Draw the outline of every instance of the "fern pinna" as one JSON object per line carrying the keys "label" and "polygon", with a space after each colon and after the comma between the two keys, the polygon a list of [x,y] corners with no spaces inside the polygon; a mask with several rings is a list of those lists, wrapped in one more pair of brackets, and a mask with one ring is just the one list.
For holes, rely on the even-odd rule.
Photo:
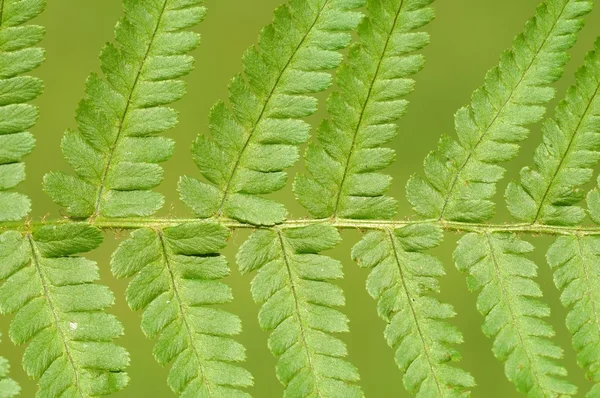
{"label": "fern pinna", "polygon": [[[465,274],[468,289],[477,292],[476,308],[483,316],[482,330],[515,390],[529,397],[600,396],[600,188],[588,189],[600,157],[600,39],[595,44],[551,118],[542,121],[592,4],[591,0],[545,0],[464,107],[455,114],[456,137],[446,133],[424,161],[424,174],[413,174],[405,189],[418,219],[396,220],[399,202],[387,194],[393,178],[384,172],[395,160],[392,140],[409,134],[396,124],[410,107],[407,99],[416,87],[417,74],[425,65],[424,50],[432,39],[426,31],[435,14],[433,0],[290,0],[276,9],[273,19],[243,56],[242,71],[230,81],[227,101],[218,101],[210,111],[208,130],[200,131],[190,150],[198,171],[179,178],[178,194],[195,216],[186,218],[156,216],[166,201],[155,189],[164,179],[160,164],[173,156],[175,141],[162,135],[176,126],[179,114],[169,106],[187,93],[184,78],[195,68],[192,52],[200,43],[197,25],[205,19],[203,0],[123,0],[124,15],[115,28],[115,41],[104,46],[100,58],[101,75],[91,74],[76,113],[77,129],[66,131],[60,147],[74,174],[54,171],[44,177],[44,189],[67,216],[37,221],[29,218],[30,200],[13,190],[25,177],[23,157],[33,150],[34,138],[27,130],[37,122],[38,108],[28,103],[42,93],[42,80],[26,75],[42,63],[44,28],[28,23],[45,9],[43,0],[0,0],[0,313],[8,315],[6,331],[12,343],[24,346],[22,363],[25,373],[38,381],[37,397],[89,397],[115,394],[127,387],[130,355],[117,341],[126,331],[111,309],[116,298],[107,286],[97,283],[102,266],[81,256],[103,244],[103,230],[131,230],[110,259],[113,277],[129,279],[125,299],[132,311],[139,311],[142,332],[154,342],[153,356],[160,365],[169,367],[166,384],[181,397],[251,397],[255,380],[245,366],[246,350],[240,342],[243,324],[230,306],[234,290],[226,283],[232,271],[223,253],[239,229],[253,230],[236,254],[237,273],[253,275],[249,290],[259,308],[258,323],[265,330],[285,397],[364,397],[359,371],[369,365],[351,362],[353,347],[343,340],[351,328],[340,283],[350,259],[369,271],[365,286],[385,327],[384,338],[403,378],[388,382],[402,384],[409,394],[419,397],[469,397],[476,387],[475,370],[459,359],[470,343],[454,324],[455,309],[438,297],[448,261],[432,254],[449,231],[463,233],[452,256],[457,269]],[[583,392],[567,375],[563,352],[548,321],[550,310],[537,281],[538,266],[528,255],[535,249],[527,234],[555,236],[545,255],[564,306],[574,354],[590,383]],[[521,144],[540,121],[542,138],[533,160],[505,190],[505,205],[514,222],[491,223],[499,206],[497,188],[505,173],[505,164],[517,157]],[[19,395],[16,372],[0,355],[0,398]],[[274,194],[288,186],[311,217],[292,219]],[[364,233],[345,261],[334,259],[331,250],[343,239],[346,228]],[[311,140],[312,118],[321,105],[327,111]],[[303,170],[290,179],[286,171],[297,163],[304,150]]]}

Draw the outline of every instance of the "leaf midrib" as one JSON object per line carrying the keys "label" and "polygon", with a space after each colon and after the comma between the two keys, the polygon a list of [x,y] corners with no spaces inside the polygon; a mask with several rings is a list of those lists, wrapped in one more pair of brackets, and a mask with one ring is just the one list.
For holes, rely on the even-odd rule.
{"label": "leaf midrib", "polygon": [[535,224],[542,215],[544,207],[555,182],[557,177],[565,164],[567,158],[573,148],[575,141],[579,134],[582,126],[587,119],[593,107],[592,106],[598,98],[597,97],[600,91],[600,79],[597,83],[594,93],[587,105],[584,113],[578,122],[577,126],[570,139],[567,147],[559,162],[553,175],[547,186],[532,223]]}
{"label": "leaf midrib", "polygon": [[[488,245],[489,252],[500,289],[502,295],[503,301],[506,305],[512,321],[512,325],[520,342],[520,346],[522,347],[530,367],[531,372],[538,387],[544,392],[544,396],[548,397],[555,396],[555,394],[550,394],[541,382],[538,375],[539,371],[537,368],[536,363],[532,358],[529,348],[518,321],[518,317],[515,312],[511,298],[511,295],[508,293],[501,266],[499,263],[495,253],[495,250],[490,233],[485,233],[485,238]],[[514,354],[514,349],[507,355],[509,356]],[[494,338],[498,338],[497,334]],[[513,383],[518,384],[514,380]],[[531,389],[526,392],[531,392]]]}
{"label": "leaf midrib", "polygon": [[189,324],[185,307],[178,288],[174,271],[169,258],[169,253],[162,230],[157,230],[156,233],[159,239],[164,263],[169,275],[172,290],[178,305],[178,309],[188,337],[190,346],[199,365],[200,374],[202,378],[202,382],[206,387],[208,394],[210,398],[214,397],[211,384],[206,376],[206,372],[204,367],[202,358],[195,343],[194,332]]}
{"label": "leaf midrib", "polygon": [[[438,376],[436,370],[436,364],[433,362],[430,354],[428,345],[426,343],[426,339],[422,330],[418,316],[417,316],[419,312],[414,308],[413,299],[408,291],[408,287],[400,259],[399,257],[394,235],[391,229],[387,229],[387,233],[392,249],[400,277],[401,289],[405,294],[417,332],[432,376],[439,393],[439,397],[443,397],[443,383],[438,380]],[[424,379],[419,386],[426,381]]]}
{"label": "leaf midrib", "polygon": [[73,358],[68,344],[68,340],[63,330],[60,326],[60,320],[52,300],[50,290],[42,269],[40,261],[40,256],[31,234],[27,234],[26,237],[31,249],[31,260],[35,268],[41,283],[46,301],[54,320],[55,327],[63,344],[64,352],[71,367],[72,368],[75,380],[75,386],[79,394],[83,398],[86,396],[81,385],[79,377],[79,370]]}
{"label": "leaf midrib", "polygon": [[[506,107],[512,100],[514,95],[537,60],[539,55],[548,43],[549,39],[553,34],[555,29],[562,17],[570,1],[566,1],[564,5],[540,47],[536,51],[530,63],[523,73],[519,81],[511,92],[505,103],[502,106],[497,112],[490,124],[482,131],[482,135],[476,143],[470,150],[466,159],[457,172],[447,194],[439,216],[439,221],[443,220],[448,206],[453,196],[454,191],[463,172],[467,165],[473,157],[477,148],[487,136],[492,126],[499,120],[501,115]],[[472,110],[469,105],[469,110]]]}
{"label": "leaf midrib", "polygon": [[93,219],[100,215],[102,201],[107,178],[112,164],[118,143],[122,133],[125,120],[129,112],[131,106],[133,95],[136,89],[142,74],[143,69],[148,58],[158,31],[169,0],[164,0],[163,6],[159,14],[156,25],[150,39],[145,53],[141,61],[131,89],[128,94],[127,103],[117,129],[117,133],[113,144],[109,149],[108,159],[102,175],[99,188],[94,212],[90,219]]}
{"label": "leaf midrib", "polygon": [[339,189],[337,195],[335,206],[333,212],[332,217],[336,219],[342,196],[344,192],[344,187],[347,179],[350,166],[353,158],[359,131],[362,129],[365,118],[366,110],[370,103],[375,83],[378,81],[382,65],[387,53],[391,38],[398,24],[400,16],[405,6],[405,0],[401,0],[391,28],[387,36],[386,41],[380,58],[379,57],[375,73],[368,90],[368,93],[360,113],[359,121],[353,133],[352,141],[349,154],[345,165]]}
{"label": "leaf midrib", "polygon": [[254,135],[259,124],[263,119],[267,109],[275,93],[284,74],[288,69],[292,63],[298,52],[302,47],[311,32],[316,25],[324,10],[329,4],[331,0],[326,0],[321,8],[316,15],[315,19],[286,63],[279,74],[270,92],[266,98],[260,113],[251,130],[242,148],[239,153],[229,178],[223,191],[223,196],[219,208],[215,214],[217,218],[222,217],[227,200],[230,194],[231,186],[246,151]]}
{"label": "leaf midrib", "polygon": [[305,327],[302,319],[299,298],[296,290],[296,286],[294,281],[294,277],[288,257],[286,247],[282,233],[279,229],[276,234],[281,247],[282,259],[287,271],[290,289],[293,296],[294,302],[295,313],[299,326],[302,343],[307,359],[309,368],[315,384],[315,389],[318,397],[325,397],[320,390],[319,385],[319,377],[317,374],[313,364],[312,354],[307,341]]}

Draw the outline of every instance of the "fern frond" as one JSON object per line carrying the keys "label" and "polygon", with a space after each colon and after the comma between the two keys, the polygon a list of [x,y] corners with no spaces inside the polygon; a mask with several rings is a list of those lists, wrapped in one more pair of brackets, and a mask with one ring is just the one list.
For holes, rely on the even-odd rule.
{"label": "fern frond", "polygon": [[458,352],[450,346],[464,342],[462,335],[457,329],[445,321],[455,316],[452,306],[440,302],[427,294],[439,292],[439,283],[437,279],[445,274],[443,266],[436,258],[422,253],[423,250],[438,246],[442,239],[442,232],[440,228],[432,225],[418,225],[394,230],[370,232],[352,249],[352,256],[361,267],[372,269],[367,282],[367,288],[372,297],[378,300],[378,310],[380,317],[387,322],[385,336],[388,343],[396,351],[395,360],[404,373],[404,385],[409,392],[423,398],[438,397],[465,397],[470,395],[468,389],[476,384],[469,373],[450,364],[460,359]]}
{"label": "fern frond", "polygon": [[347,60],[337,75],[336,81],[338,90],[331,95],[328,102],[330,120],[325,120],[319,128],[318,137],[321,146],[310,145],[306,153],[306,164],[310,177],[299,175],[295,182],[295,192],[300,203],[316,217],[336,217],[360,219],[390,219],[396,212],[396,200],[384,195],[391,183],[391,177],[377,172],[394,162],[395,153],[392,149],[380,147],[393,139],[397,129],[395,122],[405,113],[408,101],[401,99],[414,90],[414,81],[409,78],[424,66],[424,57],[413,52],[423,49],[429,42],[429,34],[415,31],[430,22],[434,16],[434,11],[429,6],[433,0],[370,0],[367,5],[369,16],[359,27],[359,43],[351,49]]}
{"label": "fern frond", "polygon": [[576,83],[568,92],[565,100],[560,103],[556,111],[556,120],[548,120],[543,127],[543,143],[538,147],[534,158],[537,170],[527,167],[521,170],[521,183],[511,183],[506,190],[506,196],[508,207],[512,215],[519,220],[534,223],[558,225],[575,225],[581,222],[585,216],[584,209],[575,205],[583,199],[585,192],[579,188],[590,181],[593,175],[593,167],[600,159],[600,39],[595,43],[595,50],[587,55],[584,66],[577,72]]}
{"label": "fern frond", "polygon": [[473,291],[480,291],[476,306],[484,317],[483,331],[489,337],[495,337],[493,351],[496,357],[505,362],[505,372],[507,377],[516,387],[518,391],[530,397],[554,397],[575,395],[576,388],[560,377],[566,375],[566,370],[555,362],[563,356],[563,351],[550,340],[554,333],[551,326],[541,319],[550,315],[550,308],[539,300],[542,296],[542,291],[534,279],[537,275],[537,268],[535,264],[523,256],[533,250],[533,246],[511,234],[491,233],[478,234],[472,233],[462,237],[454,254],[457,269],[468,274],[468,288]]}
{"label": "fern frond", "polygon": [[181,179],[179,189],[183,201],[190,206],[199,217],[224,216],[259,225],[272,225],[283,220],[287,213],[283,205],[261,196],[282,189],[288,179],[284,171],[298,160],[298,146],[309,139],[310,125],[301,119],[311,115],[317,110],[317,99],[311,95],[329,88],[332,78],[328,70],[338,67],[343,60],[339,50],[346,48],[351,42],[350,32],[358,25],[362,15],[353,10],[363,5],[364,0],[292,0],[276,10],[273,23],[261,31],[258,46],[249,49],[243,57],[244,76],[236,76],[228,89],[232,110],[222,102],[215,104],[210,115],[210,131],[212,138],[200,135],[192,148],[194,159],[208,184],[186,176]]}
{"label": "fern frond", "polygon": [[600,394],[600,293],[597,288],[600,284],[600,238],[596,237],[565,236],[557,239],[550,248],[547,254],[547,259],[554,272],[554,280],[557,287],[562,293],[561,298],[562,304],[570,310],[567,319],[567,326],[573,337],[573,345],[578,354],[577,359],[580,366],[587,370],[587,378],[595,384],[588,396],[595,397]]}
{"label": "fern frond", "polygon": [[259,315],[259,321],[262,328],[272,332],[269,341],[269,349],[279,359],[276,371],[278,379],[286,387],[284,397],[363,397],[362,391],[355,383],[359,378],[357,370],[343,359],[347,354],[346,345],[330,334],[348,331],[348,318],[334,307],[344,306],[344,296],[340,288],[330,282],[343,276],[341,263],[317,253],[333,248],[341,238],[335,228],[320,223],[306,227],[278,230],[258,230],[242,246],[236,258],[243,274],[258,270],[252,282],[252,293],[254,300],[262,305]]}
{"label": "fern frond", "polygon": [[77,396],[85,397],[111,394],[125,387],[129,381],[124,369],[128,366],[129,356],[125,349],[114,344],[113,339],[124,334],[119,320],[103,311],[113,305],[114,297],[109,288],[92,283],[99,278],[98,268],[94,262],[72,255],[96,249],[102,241],[101,231],[84,224],[65,224],[58,226],[47,226],[24,236],[14,230],[0,234],[0,279],[5,281],[0,287],[0,314],[15,314],[8,333],[15,344],[28,344],[23,357],[23,366],[29,376],[40,379],[37,397]]}
{"label": "fern frond", "polygon": [[21,389],[18,383],[17,383],[9,377],[10,364],[6,358],[0,356],[0,398],[11,398],[16,396],[20,394]]}
{"label": "fern frond", "polygon": [[490,219],[494,213],[495,206],[491,199],[495,194],[497,182],[503,177],[505,169],[498,165],[517,156],[520,142],[525,139],[529,132],[527,126],[540,121],[545,112],[545,105],[553,98],[555,90],[549,86],[561,77],[565,65],[569,58],[567,52],[576,42],[577,34],[583,25],[582,17],[592,9],[592,2],[588,0],[548,0],[538,7],[535,17],[526,24],[525,31],[515,39],[512,49],[502,55],[499,65],[487,73],[484,86],[475,91],[470,105],[459,110],[455,118],[458,142],[445,135],[441,138],[437,152],[430,153],[425,160],[425,178],[414,176],[409,182],[407,188],[408,199],[419,214],[426,217],[456,221],[480,222]]}
{"label": "fern frond", "polygon": [[158,337],[153,353],[156,359],[162,366],[174,361],[167,380],[173,391],[185,397],[250,397],[240,389],[253,385],[252,375],[235,364],[245,359],[245,349],[230,337],[242,331],[240,318],[213,306],[231,302],[232,298],[231,289],[220,280],[230,274],[225,258],[216,254],[225,247],[229,233],[228,229],[219,225],[208,224],[186,224],[161,230],[141,229],[133,232],[131,238],[122,243],[112,257],[112,271],[118,277],[134,277],[127,290],[126,297],[129,306],[134,310],[144,309],[141,326],[145,334],[151,338]]}
{"label": "fern frond", "polygon": [[155,135],[171,129],[177,122],[177,111],[165,106],[183,97],[186,90],[185,83],[177,79],[192,71],[194,59],[185,54],[199,45],[199,34],[184,30],[197,24],[204,18],[205,8],[200,5],[204,0],[148,0],[142,1],[124,0],[125,17],[116,25],[116,45],[107,44],[101,53],[101,64],[106,80],[93,73],[87,80],[86,95],[77,110],[78,131],[65,133],[62,144],[63,155],[76,172],[76,177],[62,173],[49,173],[44,180],[46,192],[59,204],[66,207],[70,215],[76,217],[100,216],[110,217],[147,216],[157,211],[164,202],[163,195],[149,190],[162,182],[163,170],[157,164],[171,157],[174,147],[173,140]]}
{"label": "fern frond", "polygon": [[44,50],[35,46],[43,39],[45,31],[43,27],[35,25],[21,26],[40,14],[45,6],[45,0],[31,0],[27,1],[5,0],[0,3],[0,221],[17,221],[26,216],[31,208],[30,200],[23,194],[7,191],[15,187],[25,179],[25,166],[21,159],[33,150],[35,142],[34,138],[27,130],[35,125],[39,113],[37,107],[26,103],[38,97],[43,92],[43,83],[41,79],[30,76],[18,76],[30,72],[44,61]]}

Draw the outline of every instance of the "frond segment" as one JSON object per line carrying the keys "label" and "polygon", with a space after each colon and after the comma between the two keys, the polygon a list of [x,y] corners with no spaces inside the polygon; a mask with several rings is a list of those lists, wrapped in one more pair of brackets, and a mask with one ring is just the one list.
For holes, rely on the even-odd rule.
{"label": "frond segment", "polygon": [[359,378],[357,370],[343,359],[347,354],[346,345],[330,334],[348,331],[348,318],[334,307],[344,306],[344,296],[340,288],[330,281],[343,277],[341,263],[317,253],[332,248],[341,240],[337,230],[331,226],[315,224],[307,227],[279,230],[261,230],[256,232],[242,246],[236,258],[242,273],[258,271],[252,283],[252,294],[256,302],[263,304],[258,317],[262,328],[272,332],[269,341],[269,348],[278,359],[277,376],[285,388],[285,397],[363,397],[362,391],[355,383]]}
{"label": "frond segment", "polygon": [[547,259],[554,272],[554,280],[557,287],[562,293],[561,298],[562,304],[570,310],[567,319],[567,327],[573,336],[573,345],[577,353],[578,364],[587,371],[587,378],[595,384],[587,396],[596,398],[600,393],[600,293],[597,288],[600,284],[600,238],[596,237],[564,236],[557,239],[550,248],[547,254]]}
{"label": "frond segment", "polygon": [[315,216],[323,218],[330,217],[369,219],[391,218],[396,212],[396,200],[384,195],[391,183],[391,177],[378,172],[395,161],[395,152],[391,149],[381,147],[395,138],[397,127],[395,123],[405,112],[408,102],[402,98],[413,91],[415,83],[410,77],[424,66],[424,57],[416,52],[424,48],[429,42],[429,34],[417,30],[433,20],[434,12],[429,6],[433,0],[374,0],[367,3],[369,17],[359,26],[359,43],[351,49],[347,60],[338,73],[336,79],[338,90],[331,95],[328,102],[328,108],[331,118],[321,124],[318,134],[320,146],[310,145],[306,153],[306,163],[309,176],[300,175],[295,182],[295,191],[299,202]]}
{"label": "frond segment", "polygon": [[163,196],[150,190],[162,182],[163,170],[157,164],[170,158],[174,148],[174,140],[155,136],[177,125],[177,111],[165,106],[185,96],[185,83],[179,79],[193,69],[193,58],[185,54],[199,45],[199,34],[184,30],[197,24],[204,18],[205,8],[201,6],[202,0],[148,0],[142,1],[124,0],[125,17],[118,23],[116,30],[116,45],[107,44],[101,53],[101,64],[106,80],[93,73],[87,80],[86,95],[77,110],[78,131],[68,131],[63,138],[62,147],[65,158],[76,172],[76,177],[62,173],[51,173],[45,176],[45,189],[59,205],[66,206],[70,215],[76,217],[103,216],[108,217],[149,216],[163,205]]}
{"label": "frond segment", "polygon": [[465,397],[470,395],[468,389],[476,385],[470,373],[451,365],[461,357],[452,345],[463,343],[462,333],[446,322],[455,315],[452,306],[440,302],[427,294],[439,292],[439,283],[437,279],[445,274],[442,264],[435,258],[421,252],[427,249],[438,246],[442,239],[442,232],[438,227],[431,225],[416,225],[395,230],[372,232],[368,234],[353,248],[352,256],[360,266],[372,270],[367,281],[367,290],[378,302],[379,316],[387,322],[385,336],[388,343],[396,351],[395,360],[404,373],[404,385],[409,392],[423,398],[438,397]]}
{"label": "frond segment", "polygon": [[10,378],[9,377],[10,364],[6,358],[0,356],[0,398],[12,398],[18,395],[21,390],[19,384]]}
{"label": "frond segment", "polygon": [[36,397],[77,396],[85,397],[111,394],[124,388],[129,381],[124,369],[129,365],[129,357],[125,349],[114,344],[112,340],[124,334],[119,320],[103,311],[113,305],[114,297],[108,288],[92,283],[99,278],[98,268],[94,262],[72,255],[96,249],[103,239],[99,230],[83,224],[65,224],[58,226],[47,226],[24,236],[14,231],[5,232],[0,237],[0,279],[5,281],[0,287],[0,314],[15,314],[8,333],[15,344],[28,344],[23,357],[23,366],[29,376],[39,379],[39,390]]}
{"label": "frond segment", "polygon": [[250,397],[239,389],[253,385],[252,376],[236,364],[245,359],[245,349],[230,337],[241,332],[241,320],[237,317],[214,306],[231,302],[232,298],[231,289],[220,281],[230,273],[226,260],[217,253],[225,247],[229,232],[226,228],[215,224],[187,224],[162,230],[141,229],[133,232],[130,238],[121,244],[112,259],[112,271],[118,277],[134,277],[127,290],[126,299],[132,310],[144,309],[142,320],[142,329],[149,338],[158,338],[154,350],[155,359],[163,365],[173,362],[167,382],[173,391],[185,397]]}
{"label": "frond segment", "polygon": [[42,64],[44,57],[44,50],[35,46],[43,39],[45,32],[43,27],[35,25],[24,25],[42,12],[45,6],[45,0],[18,1],[14,0],[6,0],[0,3],[0,221],[18,221],[29,213],[31,206],[30,200],[23,194],[8,191],[15,187],[25,179],[25,166],[21,159],[33,150],[35,141],[32,135],[27,130],[34,126],[38,118],[38,107],[27,103],[40,95],[44,89],[41,79],[30,76],[18,76],[30,72]]}
{"label": "frond segment", "polygon": [[210,137],[200,135],[192,148],[195,161],[207,182],[201,182],[189,177],[182,177],[179,187],[182,200],[191,207],[198,216],[203,218],[224,216],[258,225],[272,225],[283,220],[287,213],[283,205],[261,196],[283,189],[288,177],[284,171],[298,160],[298,146],[309,139],[310,125],[302,120],[317,111],[317,99],[311,96],[328,88],[332,79],[328,70],[338,67],[343,60],[339,50],[346,48],[352,39],[349,32],[355,28],[361,19],[361,14],[353,10],[363,5],[364,0],[291,0],[276,10],[273,23],[261,31],[258,46],[248,49],[243,60],[244,76],[236,75],[229,88],[229,97],[233,106],[231,110],[222,102],[215,104],[210,115]]}
{"label": "frond segment", "polygon": [[[600,224],[600,190],[597,186],[587,194],[586,201],[588,209],[587,212],[592,220],[597,224]],[[597,180],[598,187],[600,185],[600,175]]]}
{"label": "frond segment", "polygon": [[583,199],[585,193],[580,187],[591,181],[593,174],[593,167],[600,159],[600,40],[598,40],[593,51],[586,56],[584,66],[576,73],[576,84],[569,90],[565,99],[559,105],[556,111],[556,120],[548,120],[543,127],[543,143],[538,147],[534,158],[537,170],[526,167],[521,172],[521,183],[510,183],[506,192],[508,207],[512,215],[519,220],[534,223],[561,225],[576,225],[582,221],[585,216],[584,209],[575,205]]}
{"label": "frond segment", "polygon": [[534,279],[537,275],[537,266],[524,256],[533,250],[532,245],[519,239],[514,235],[496,233],[474,234],[465,235],[460,241],[454,255],[458,269],[468,274],[467,284],[471,291],[480,291],[476,306],[484,318],[483,331],[487,337],[494,338],[493,351],[496,357],[504,362],[506,376],[516,387],[518,391],[532,398],[538,397],[570,396],[576,394],[576,388],[562,378],[567,371],[555,362],[562,357],[563,351],[550,340],[555,334],[551,326],[541,319],[550,315],[550,308],[539,300],[542,296],[542,291]]}
{"label": "frond segment", "polygon": [[560,78],[569,57],[567,52],[576,42],[577,34],[583,26],[583,17],[592,9],[592,2],[588,0],[548,0],[538,7],[535,17],[526,24],[524,32],[516,37],[512,48],[501,56],[500,64],[487,73],[484,86],[474,92],[470,106],[458,110],[455,120],[458,142],[447,136],[441,138],[437,151],[429,154],[425,161],[425,178],[414,176],[409,182],[407,188],[408,199],[419,214],[425,217],[455,221],[479,222],[491,219],[496,208],[492,200],[496,190],[496,183],[503,177],[505,170],[500,164],[516,157],[520,143],[529,133],[528,126],[541,120],[545,111],[545,105],[553,98],[555,90],[549,86]]}

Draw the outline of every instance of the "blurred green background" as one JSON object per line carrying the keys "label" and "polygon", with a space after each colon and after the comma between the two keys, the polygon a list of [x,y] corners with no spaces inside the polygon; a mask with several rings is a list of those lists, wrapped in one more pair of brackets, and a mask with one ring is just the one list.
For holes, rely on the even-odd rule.
{"label": "blurred green background", "polygon": [[[437,18],[428,28],[432,35],[432,43],[426,50],[427,66],[417,77],[417,91],[411,95],[409,113],[400,123],[400,134],[394,143],[398,161],[389,171],[394,176],[393,195],[401,200],[400,216],[411,216],[411,210],[404,197],[404,185],[410,175],[421,170],[422,159],[435,146],[440,134],[453,132],[453,113],[468,102],[472,91],[482,83],[485,72],[497,63],[500,52],[510,46],[512,39],[534,13],[538,0],[437,0]],[[47,35],[43,45],[47,51],[47,62],[35,73],[45,80],[46,90],[37,103],[41,108],[41,119],[33,131],[37,139],[37,149],[27,159],[29,180],[19,187],[34,200],[33,217],[60,216],[60,209],[41,191],[42,176],[49,170],[69,170],[60,153],[59,143],[65,129],[75,127],[74,110],[83,93],[85,79],[91,71],[99,71],[98,55],[102,45],[113,38],[113,27],[122,14],[121,0],[84,1],[50,0],[46,11],[36,22],[46,27]],[[219,99],[226,99],[228,82],[241,68],[241,56],[246,48],[254,43],[261,27],[270,22],[273,11],[283,0],[206,0],[210,15],[197,29],[203,36],[203,45],[193,53],[197,60],[196,69],[188,79],[189,95],[175,105],[181,113],[179,126],[168,134],[179,142],[175,156],[165,165],[166,177],[161,189],[168,199],[162,215],[185,216],[190,213],[177,200],[176,181],[183,174],[198,175],[188,149],[197,133],[206,133],[208,110]],[[350,317],[352,333],[340,336],[347,342],[351,360],[359,369],[367,397],[405,397],[400,374],[382,336],[384,324],[376,315],[375,303],[364,290],[366,274],[350,260],[349,251],[360,235],[346,230],[343,243],[330,254],[344,263],[346,278],[340,282],[347,295],[346,313]],[[435,252],[445,261],[448,275],[443,279],[441,299],[454,305],[458,313],[454,323],[463,331],[466,342],[460,348],[464,358],[461,365],[475,376],[478,386],[473,393],[474,397],[512,397],[517,395],[503,375],[503,367],[491,354],[491,343],[480,331],[481,317],[475,309],[475,295],[467,292],[464,277],[457,272],[451,261],[451,254],[458,235],[447,234],[446,243]],[[143,336],[139,329],[140,313],[131,313],[123,299],[127,281],[117,281],[109,273],[109,256],[126,233],[107,232],[104,246],[90,255],[101,268],[102,283],[110,286],[116,294],[116,304],[112,310],[125,323],[126,335],[119,342],[131,352],[130,386],[114,397],[173,397],[166,383],[167,370],[156,364],[151,355],[153,343]],[[245,332],[238,338],[247,348],[248,359],[245,365],[255,376],[255,386],[249,390],[254,397],[279,397],[283,391],[274,374],[275,361],[266,347],[267,334],[257,327],[257,308],[248,292],[251,277],[239,275],[234,264],[235,250],[249,233],[236,232],[226,253],[232,265],[232,274],[227,281],[234,289],[235,301],[226,308],[242,317]],[[557,341],[565,350],[565,363],[570,372],[569,379],[580,387],[580,397],[588,390],[583,373],[577,368],[569,336],[564,325],[565,310],[561,306],[543,255],[551,239],[535,238],[537,252],[532,256],[540,266],[540,282],[553,312],[552,322],[557,332]],[[574,51],[564,79],[558,87],[558,99],[573,81],[573,74],[600,31],[600,10],[594,10]],[[6,338],[9,319],[0,320],[0,330],[4,336],[0,352],[13,363],[12,376],[22,384],[24,397],[34,397],[36,387],[19,366],[22,347],[14,348]],[[540,138],[540,126],[535,126],[518,159],[511,164],[506,179],[499,185],[498,204],[508,180],[515,178],[520,167],[531,163],[532,153]],[[307,213],[294,201],[290,185],[277,196],[287,204],[292,217],[305,217]],[[498,221],[508,220],[502,204],[499,208]],[[316,123],[325,115],[322,111],[311,120]]]}

